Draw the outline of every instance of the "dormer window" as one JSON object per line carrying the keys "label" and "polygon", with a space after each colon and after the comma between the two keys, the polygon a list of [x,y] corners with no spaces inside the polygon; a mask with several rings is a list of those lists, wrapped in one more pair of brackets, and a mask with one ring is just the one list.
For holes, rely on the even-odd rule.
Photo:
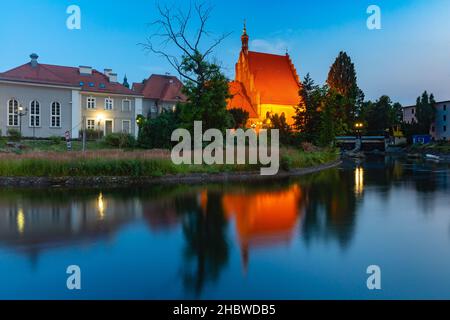
{"label": "dormer window", "polygon": [[98,86],[102,89],[105,89],[106,87],[106,85],[102,83]]}
{"label": "dormer window", "polygon": [[80,86],[84,86],[84,82],[81,81],[79,84]]}
{"label": "dormer window", "polygon": [[92,82],[90,82],[89,85],[89,87],[93,87],[96,85]]}

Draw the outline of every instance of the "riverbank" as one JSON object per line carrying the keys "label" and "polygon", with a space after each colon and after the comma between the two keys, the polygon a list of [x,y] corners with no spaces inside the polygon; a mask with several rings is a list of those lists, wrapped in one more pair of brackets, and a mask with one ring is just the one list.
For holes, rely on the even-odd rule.
{"label": "riverbank", "polygon": [[61,154],[39,153],[17,156],[12,155],[0,157],[0,187],[40,187],[61,186],[112,187],[132,185],[167,183],[196,183],[226,181],[236,181],[260,179],[264,180],[283,177],[301,175],[323,170],[336,166],[340,163],[338,152],[331,150],[308,152],[290,149],[281,149],[280,172],[275,176],[260,176],[260,167],[255,165],[175,165],[171,162],[168,151],[159,150],[135,152],[109,151],[86,153],[65,153]]}
{"label": "riverbank", "polygon": [[147,185],[164,184],[186,184],[203,183],[226,182],[253,181],[268,181],[276,179],[305,175],[330,169],[341,165],[341,160],[335,160],[335,161],[306,168],[296,169],[289,171],[280,171],[276,176],[261,176],[259,171],[244,172],[202,173],[198,173],[171,175],[167,175],[160,177],[144,177],[122,176],[77,177],[0,177],[0,187],[18,187],[22,188],[35,187],[91,187],[95,188],[102,187],[114,188],[117,187]]}

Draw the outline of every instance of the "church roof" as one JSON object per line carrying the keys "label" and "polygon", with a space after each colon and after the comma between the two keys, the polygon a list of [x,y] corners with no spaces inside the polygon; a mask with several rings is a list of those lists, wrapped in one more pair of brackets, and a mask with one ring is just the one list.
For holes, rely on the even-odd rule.
{"label": "church roof", "polygon": [[289,55],[278,55],[263,53],[249,51],[247,56],[250,72],[253,76],[256,90],[260,92],[261,102],[263,104],[272,104],[297,105],[300,99],[299,94],[300,86],[298,76],[290,59]]}
{"label": "church roof", "polygon": [[248,112],[250,119],[254,119],[259,118],[257,112],[253,107],[248,96],[247,97],[246,91],[242,83],[235,81],[229,83],[229,92],[232,97],[229,101],[228,106],[229,109],[235,108],[239,108],[244,110]]}

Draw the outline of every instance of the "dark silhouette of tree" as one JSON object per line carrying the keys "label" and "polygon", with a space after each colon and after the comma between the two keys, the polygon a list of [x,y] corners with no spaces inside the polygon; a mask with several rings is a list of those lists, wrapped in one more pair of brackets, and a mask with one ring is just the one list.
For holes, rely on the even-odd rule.
{"label": "dark silhouette of tree", "polygon": [[340,105],[336,105],[336,116],[346,124],[346,129],[349,133],[353,129],[353,125],[358,113],[364,99],[364,93],[358,88],[355,67],[349,56],[344,52],[340,52],[330,69],[327,80],[327,84],[332,91],[343,97],[340,101]]}
{"label": "dark silhouette of tree", "polygon": [[320,109],[324,94],[323,93],[324,90],[315,84],[309,73],[308,73],[304,79],[302,87],[299,92],[301,99],[300,105],[296,107],[295,114],[293,118],[295,127],[301,134],[306,141],[316,143],[319,135],[321,118]]}
{"label": "dark silhouette of tree", "polygon": [[435,104],[436,104],[433,94],[428,95],[426,90],[422,95],[422,96],[417,98],[416,105],[416,116],[419,132],[417,133],[424,134],[430,134],[431,126],[435,120],[436,112]]}
{"label": "dark silhouette of tree", "polygon": [[199,297],[206,283],[216,281],[219,277],[221,271],[228,261],[229,253],[228,245],[226,237],[227,225],[227,221],[224,214],[220,194],[216,193],[208,192],[208,200],[205,208],[201,208],[195,198],[187,198],[178,203],[180,209],[183,213],[182,223],[183,233],[186,241],[185,256],[186,258],[183,267],[183,273],[184,283],[187,289],[192,291]]}
{"label": "dark silhouette of tree", "polygon": [[245,128],[249,118],[249,113],[246,111],[240,108],[233,108],[229,110],[228,110],[232,117],[234,121],[234,128],[236,129],[241,128]]}
{"label": "dark silhouette of tree", "polygon": [[[207,30],[207,25],[211,15],[212,7],[197,3],[184,12],[180,9],[158,6],[160,18],[151,24],[158,30],[148,38],[147,43],[143,45],[146,50],[164,57],[176,70],[184,80],[184,87],[183,92],[187,97],[187,103],[179,103],[180,113],[180,118],[184,127],[192,130],[194,121],[203,121],[204,130],[212,128],[223,129],[231,127],[232,119],[226,109],[226,101],[229,97],[228,80],[222,73],[218,64],[212,61],[211,54],[229,34],[224,34],[211,41],[204,41],[212,36]],[[172,54],[168,47],[172,46],[178,53]],[[191,26],[195,23],[196,27]]]}

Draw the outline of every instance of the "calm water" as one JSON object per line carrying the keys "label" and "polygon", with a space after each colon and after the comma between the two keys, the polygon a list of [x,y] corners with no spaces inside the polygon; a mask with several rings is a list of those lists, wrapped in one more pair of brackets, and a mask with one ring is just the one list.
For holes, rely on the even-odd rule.
{"label": "calm water", "polygon": [[[346,163],[340,168],[300,178],[266,183],[157,187],[129,190],[1,190],[0,195],[0,298],[46,298],[203,299],[232,299],[425,298],[450,298],[450,171],[448,166],[382,158],[369,160],[361,164]],[[374,263],[382,268],[382,292],[369,292],[366,286],[366,268]],[[72,293],[66,289],[66,268],[70,265],[80,265],[82,272],[82,291]]]}

